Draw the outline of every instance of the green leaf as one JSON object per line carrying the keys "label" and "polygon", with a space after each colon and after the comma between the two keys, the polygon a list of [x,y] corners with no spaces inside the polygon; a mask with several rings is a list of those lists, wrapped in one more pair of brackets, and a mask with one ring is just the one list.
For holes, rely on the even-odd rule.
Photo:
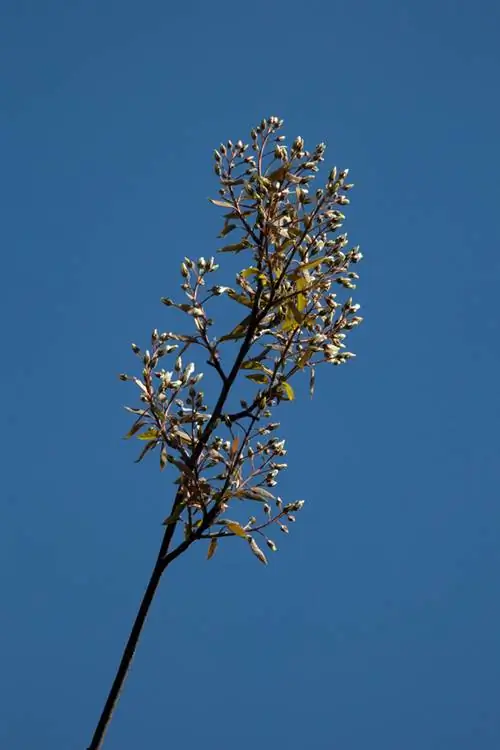
{"label": "green leaf", "polygon": [[316,267],[325,262],[325,257],[320,257],[322,258],[317,258],[304,264],[300,265],[292,275],[292,278],[299,275],[301,273]]}
{"label": "green leaf", "polygon": [[137,420],[132,426],[128,433],[124,436],[124,439],[128,439],[138,432],[146,423],[144,420]]}
{"label": "green leaf", "polygon": [[[307,304],[307,299],[306,295],[299,293],[297,296],[297,310],[301,313],[305,308]],[[308,283],[305,277],[299,276],[295,283],[295,287],[298,292],[301,292],[308,287]]]}
{"label": "green leaf", "polygon": [[242,526],[238,522],[234,521],[225,521],[224,523],[225,527],[235,535],[242,538],[247,539],[248,535]]}
{"label": "green leaf", "polygon": [[233,329],[230,333],[225,335],[220,338],[220,341],[230,340],[242,338],[245,336],[248,326],[248,324],[253,316],[250,314]]}
{"label": "green leaf", "polygon": [[238,226],[235,224],[226,223],[218,236],[219,238],[223,238],[224,237],[236,228]]}
{"label": "green leaf", "polygon": [[228,245],[227,245],[219,249],[218,252],[224,253],[227,252],[232,252],[236,253],[248,248],[251,247],[251,243],[245,239],[237,243]]}
{"label": "green leaf", "polygon": [[254,267],[248,267],[240,272],[242,277],[244,278],[248,278],[249,276],[254,275],[259,273],[259,269],[258,269]]}
{"label": "green leaf", "polygon": [[255,359],[251,359],[253,360],[247,360],[242,363],[241,368],[242,369],[256,370],[260,370],[265,371],[266,368],[257,360]]}
{"label": "green leaf", "polygon": [[242,217],[246,217],[252,214],[254,212],[251,210],[241,211],[231,210],[231,211],[225,214],[224,213],[224,218],[229,219],[239,219]]}
{"label": "green leaf", "polygon": [[180,503],[174,510],[172,514],[167,517],[162,523],[163,526],[171,525],[177,522],[181,515],[184,508],[184,504]]}
{"label": "green leaf", "polygon": [[154,438],[158,438],[160,434],[159,431],[155,428],[151,428],[137,436],[137,439],[142,440],[150,440]]}
{"label": "green leaf", "polygon": [[230,288],[227,293],[227,296],[241,304],[247,307],[252,308],[253,302],[247,297],[242,294],[239,294]]}
{"label": "green leaf", "polygon": [[287,396],[288,400],[292,401],[296,398],[295,397],[294,391],[291,385],[287,382],[281,382],[281,387],[285,392]]}
{"label": "green leaf", "polygon": [[286,309],[286,315],[285,320],[281,327],[285,332],[294,330],[298,328],[303,321],[304,317],[298,310],[295,304],[291,302],[289,302]]}
{"label": "green leaf", "polygon": [[149,451],[156,447],[157,443],[157,442],[156,438],[147,443],[144,447],[139,456],[135,461],[135,463],[138,463],[142,461],[142,460]]}
{"label": "green leaf", "polygon": [[218,544],[218,539],[214,537],[214,538],[211,539],[208,550],[207,557],[208,560],[212,558],[214,555],[216,551]]}
{"label": "green leaf", "polygon": [[298,360],[297,364],[300,369],[302,369],[305,365],[310,360],[314,353],[313,349],[311,348],[303,352]]}
{"label": "green leaf", "polygon": [[252,374],[246,375],[246,378],[257,383],[264,384],[268,383],[268,376],[263,373],[256,373]]}

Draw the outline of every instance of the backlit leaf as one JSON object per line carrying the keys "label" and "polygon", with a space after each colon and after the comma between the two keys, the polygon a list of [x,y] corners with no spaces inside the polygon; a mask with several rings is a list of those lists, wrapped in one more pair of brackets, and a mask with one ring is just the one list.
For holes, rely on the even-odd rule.
{"label": "backlit leaf", "polygon": [[268,376],[263,373],[256,373],[252,374],[246,375],[246,378],[252,381],[262,384],[264,384],[268,382]]}
{"label": "backlit leaf", "polygon": [[[301,313],[305,309],[307,302],[307,298],[305,294],[298,293],[297,298],[297,310]],[[303,276],[299,276],[295,283],[296,291],[301,292],[308,287],[308,282]]]}
{"label": "backlit leaf", "polygon": [[158,430],[155,428],[151,428],[137,436],[137,439],[142,440],[150,440],[154,438],[158,438],[160,434]]}
{"label": "backlit leaf", "polygon": [[297,309],[293,303],[288,303],[286,310],[286,315],[285,320],[281,327],[284,332],[292,331],[298,328],[303,319],[303,317]]}
{"label": "backlit leaf", "polygon": [[281,382],[281,387],[285,392],[287,396],[288,400],[292,401],[295,397],[294,391],[291,385],[287,382]]}
{"label": "backlit leaf", "polygon": [[324,262],[325,261],[324,257],[320,257],[322,258],[317,258],[304,264],[300,265],[296,272],[298,274],[304,271],[309,270],[318,266]]}
{"label": "backlit leaf", "polygon": [[303,352],[297,362],[299,368],[303,368],[311,358],[313,356],[314,352],[312,348],[311,348]]}
{"label": "backlit leaf", "polygon": [[252,275],[258,274],[259,272],[258,268],[253,267],[249,267],[241,271],[241,275],[243,278],[247,278]]}
{"label": "backlit leaf", "polygon": [[225,521],[225,525],[227,529],[237,536],[246,539],[248,536],[247,532],[244,529],[238,522],[234,521]]}

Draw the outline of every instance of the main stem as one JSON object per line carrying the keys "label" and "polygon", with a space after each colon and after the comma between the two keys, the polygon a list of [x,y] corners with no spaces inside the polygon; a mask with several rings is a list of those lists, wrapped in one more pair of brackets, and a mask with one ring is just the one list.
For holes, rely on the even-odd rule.
{"label": "main stem", "polygon": [[166,565],[162,558],[161,552],[154,567],[127,642],[113,682],[90,744],[87,750],[99,750],[102,745],[107,728],[110,722],[133,659],[144,624]]}
{"label": "main stem", "polygon": [[[168,554],[169,547],[176,527],[175,523],[167,526],[158,557],[142,600],[112,685],[91,742],[86,750],[100,750],[109,724],[131,665],[141,633],[163,573],[167,566],[195,540],[187,540],[179,545],[176,550]],[[257,292],[253,301],[252,316],[244,339],[230,373],[225,379],[214,411],[204,430],[191,458],[192,465],[194,465],[207,442],[221,415],[225,402],[243,361],[249,350],[258,320],[259,303],[263,285],[259,279]],[[218,510],[214,507],[197,531],[196,538],[200,538],[201,534],[213,520]],[[176,508],[181,497],[178,492],[172,509]]]}

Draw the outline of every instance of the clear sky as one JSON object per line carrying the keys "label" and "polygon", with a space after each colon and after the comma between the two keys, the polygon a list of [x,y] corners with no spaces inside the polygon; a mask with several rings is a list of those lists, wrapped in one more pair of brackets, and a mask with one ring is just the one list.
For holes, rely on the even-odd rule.
{"label": "clear sky", "polygon": [[0,748],[7,750],[85,750],[156,553],[172,494],[171,476],[159,474],[156,460],[135,466],[136,447],[121,441],[130,421],[122,408],[136,393],[115,376],[135,366],[130,341],[145,342],[152,328],[169,329],[169,313],[158,298],[176,293],[181,256],[212,255],[221,215],[205,200],[217,190],[210,152],[223,139],[241,139],[266,114],[284,117],[288,136],[328,142],[327,163],[350,168],[355,187],[346,227],[365,254],[357,296],[366,321],[350,340],[359,357],[346,367],[319,371],[315,401],[305,397],[281,408],[290,466],[279,484],[283,498],[305,498],[308,505],[266,569],[235,541],[228,543],[209,564],[196,548],[172,565],[154,607],[105,750],[150,748],[376,750],[497,750],[500,746],[500,585],[498,424],[499,420],[499,153],[500,5],[495,1],[410,0],[228,3],[89,0],[2,0],[0,25],[2,179],[1,379],[3,419],[1,438],[0,571],[1,591]]}

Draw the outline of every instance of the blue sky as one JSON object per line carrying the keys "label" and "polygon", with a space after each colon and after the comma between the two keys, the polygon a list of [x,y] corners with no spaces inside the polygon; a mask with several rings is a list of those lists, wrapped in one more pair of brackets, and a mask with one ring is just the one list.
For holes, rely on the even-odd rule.
{"label": "blue sky", "polygon": [[141,2],[3,0],[0,34],[3,237],[1,314],[3,419],[0,575],[3,599],[0,746],[10,750],[86,748],[156,553],[174,487],[153,461],[134,465],[135,447],[120,440],[130,423],[121,406],[134,398],[133,389],[115,376],[134,367],[130,341],[145,342],[153,327],[169,329],[169,311],[158,303],[161,296],[175,294],[181,257],[213,254],[221,216],[205,199],[217,191],[210,152],[224,138],[243,139],[263,115],[283,116],[288,136],[328,142],[327,163],[349,167],[355,185],[346,228],[365,254],[357,296],[366,321],[350,340],[358,356],[349,366],[319,372],[315,401],[303,398],[281,409],[290,467],[279,484],[283,497],[307,499],[307,507],[267,569],[231,542],[208,564],[197,548],[173,565],[165,579],[105,746],[106,750],[167,747],[320,749],[495,750],[500,746],[500,593],[498,428],[500,236],[497,220],[500,107],[498,102],[500,9],[496,2],[335,2],[230,4]]}

